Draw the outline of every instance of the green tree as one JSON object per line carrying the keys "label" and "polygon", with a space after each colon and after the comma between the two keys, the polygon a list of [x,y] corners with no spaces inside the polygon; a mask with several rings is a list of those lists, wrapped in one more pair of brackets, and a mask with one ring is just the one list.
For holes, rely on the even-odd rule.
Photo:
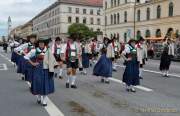
{"label": "green tree", "polygon": [[74,36],[81,40],[84,39],[88,39],[95,36],[97,34],[91,30],[85,25],[83,24],[75,23],[71,25],[70,25],[68,29],[68,32],[69,36]]}

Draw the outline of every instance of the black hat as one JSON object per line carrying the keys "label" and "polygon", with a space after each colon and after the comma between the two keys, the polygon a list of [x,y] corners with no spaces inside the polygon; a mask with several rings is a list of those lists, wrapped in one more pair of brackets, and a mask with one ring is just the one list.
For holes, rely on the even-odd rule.
{"label": "black hat", "polygon": [[37,35],[36,34],[32,34],[26,37],[28,38],[26,39],[30,40],[30,38],[37,38]]}

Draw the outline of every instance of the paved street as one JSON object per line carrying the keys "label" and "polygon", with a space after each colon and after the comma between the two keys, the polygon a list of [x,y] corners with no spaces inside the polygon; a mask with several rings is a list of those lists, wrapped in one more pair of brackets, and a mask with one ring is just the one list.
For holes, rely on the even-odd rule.
{"label": "paved street", "polygon": [[0,116],[64,116],[128,116],[180,116],[180,63],[173,62],[171,66],[170,74],[171,74],[170,78],[165,78],[160,75],[158,69],[159,61],[153,60],[149,60],[145,67],[145,71],[143,75],[144,78],[141,82],[141,86],[137,86],[137,93],[127,93],[125,90],[124,85],[121,81],[124,68],[121,61],[119,62],[118,66],[118,71],[113,74],[113,78],[111,78],[111,82],[109,85],[100,83],[100,78],[92,76],[92,68],[88,70],[88,75],[79,75],[77,81],[78,89],[65,89],[65,79],[61,80],[55,78],[55,83],[56,91],[54,94],[49,96],[48,102],[48,106],[44,108],[36,104],[36,97],[30,94],[28,84],[24,82],[19,78],[13,65],[9,60],[10,58],[10,53],[4,54],[1,49],[0,56],[0,96],[1,100],[0,105]]}

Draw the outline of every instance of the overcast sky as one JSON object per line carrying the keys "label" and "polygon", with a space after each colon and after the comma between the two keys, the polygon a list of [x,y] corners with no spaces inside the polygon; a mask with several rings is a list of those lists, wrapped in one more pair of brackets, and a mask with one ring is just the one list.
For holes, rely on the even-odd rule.
{"label": "overcast sky", "polygon": [[7,33],[7,21],[9,16],[11,17],[12,21],[12,26],[15,27],[17,26],[25,23],[31,19],[42,10],[57,0],[1,0],[0,3],[0,36],[8,34]]}

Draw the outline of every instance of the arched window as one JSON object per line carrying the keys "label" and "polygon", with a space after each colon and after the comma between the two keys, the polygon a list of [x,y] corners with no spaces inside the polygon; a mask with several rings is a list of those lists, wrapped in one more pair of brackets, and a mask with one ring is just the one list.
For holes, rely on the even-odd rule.
{"label": "arched window", "polygon": [[113,23],[113,15],[111,15],[111,26]]}
{"label": "arched window", "polygon": [[151,34],[150,30],[146,30],[145,37],[150,37],[151,35]]}
{"label": "arched window", "polygon": [[120,0],[118,0],[118,7],[120,4]]}
{"label": "arched window", "polygon": [[127,40],[127,33],[124,33],[124,41],[126,44]]}
{"label": "arched window", "polygon": [[114,24],[116,24],[116,14],[114,14]]}
{"label": "arched window", "polygon": [[116,8],[117,3],[116,5],[116,0],[114,0],[114,5]]}
{"label": "arched window", "polygon": [[159,6],[161,5],[157,6],[157,17],[158,19],[161,18],[161,6]]}
{"label": "arched window", "polygon": [[140,21],[140,19],[141,15],[140,17],[141,11],[139,9],[137,12],[137,21]]}
{"label": "arched window", "polygon": [[111,0],[111,7],[113,7],[113,0]]}
{"label": "arched window", "polygon": [[150,8],[147,8],[147,12],[146,17],[147,20],[150,20]]}
{"label": "arched window", "polygon": [[137,33],[136,38],[137,36],[137,40],[139,40],[141,36],[141,31],[138,30]]}
{"label": "arched window", "polygon": [[156,37],[161,37],[161,31],[162,30],[158,29],[156,31]]}
{"label": "arched window", "polygon": [[125,11],[124,14],[124,22],[127,22],[127,11]]}
{"label": "arched window", "polygon": [[169,5],[169,17],[172,17],[173,16],[173,12],[174,6],[172,2],[170,2]]}
{"label": "arched window", "polygon": [[121,23],[120,22],[120,14],[118,12],[117,17],[117,24]]}

